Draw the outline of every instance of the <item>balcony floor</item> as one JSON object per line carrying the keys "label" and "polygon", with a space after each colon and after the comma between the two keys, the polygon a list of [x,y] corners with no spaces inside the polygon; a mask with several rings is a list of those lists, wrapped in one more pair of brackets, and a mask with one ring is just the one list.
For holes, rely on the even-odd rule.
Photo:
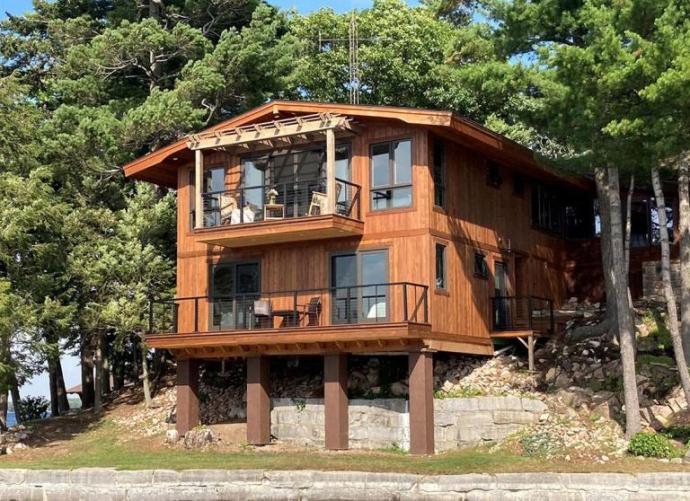
{"label": "balcony floor", "polygon": [[494,352],[491,343],[488,339],[453,336],[432,332],[429,324],[406,322],[394,323],[358,324],[330,326],[224,331],[185,333],[164,333],[147,335],[146,340],[149,347],[167,349],[179,358],[215,358],[244,357],[260,355],[316,355],[335,352],[360,353],[407,352],[415,350],[443,351],[481,355],[490,355]]}
{"label": "balcony floor", "polygon": [[308,216],[297,218],[280,219],[233,225],[227,225],[195,230],[195,235],[199,242],[228,247],[240,247],[324,239],[343,237],[361,236],[363,232],[363,222],[340,215],[334,214],[319,216]]}

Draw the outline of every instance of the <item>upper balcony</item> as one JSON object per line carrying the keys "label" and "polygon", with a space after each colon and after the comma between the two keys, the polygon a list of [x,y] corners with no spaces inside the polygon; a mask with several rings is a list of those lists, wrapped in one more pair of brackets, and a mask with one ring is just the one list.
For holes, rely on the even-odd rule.
{"label": "upper balcony", "polygon": [[315,179],[304,181],[292,180],[288,182],[258,185],[231,190],[202,193],[203,220],[201,228],[196,228],[195,233],[201,235],[200,241],[211,244],[233,247],[361,235],[363,230],[360,208],[360,186],[342,179],[335,178],[335,210],[331,212],[328,206],[327,179]]}
{"label": "upper balcony", "polygon": [[[187,147],[195,151],[194,197],[192,209],[194,232],[200,242],[229,247],[237,247],[362,235],[363,231],[360,210],[360,187],[349,181],[351,152],[346,140],[355,133],[349,117],[323,113],[248,125],[231,129],[190,136]],[[217,152],[221,152],[233,159],[230,166],[217,166]]]}

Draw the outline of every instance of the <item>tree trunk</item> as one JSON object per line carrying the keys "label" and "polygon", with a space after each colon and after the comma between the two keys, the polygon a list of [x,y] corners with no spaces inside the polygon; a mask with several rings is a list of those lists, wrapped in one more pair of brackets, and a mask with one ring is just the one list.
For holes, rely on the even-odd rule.
{"label": "tree trunk", "polygon": [[625,273],[629,278],[630,260],[631,234],[631,228],[632,224],[631,219],[632,201],[635,183],[635,178],[634,174],[631,174],[628,189],[626,203],[626,213],[625,236]]}
{"label": "tree trunk", "polygon": [[55,363],[53,357],[49,357],[48,360],[49,389],[50,395],[50,400],[51,416],[59,416],[60,414],[58,402],[58,396],[56,380],[57,380]]}
{"label": "tree trunk", "polygon": [[70,409],[69,403],[67,395],[65,383],[59,354],[56,359],[56,387],[58,402],[58,406],[60,415],[65,415]]}
{"label": "tree trunk", "polygon": [[595,171],[595,178],[599,205],[600,221],[601,229],[600,242],[603,274],[605,290],[607,320],[611,333],[617,336],[617,324],[615,292],[610,275],[607,271],[611,268],[613,264],[611,254],[611,248],[609,239],[606,235],[610,235],[611,227],[610,210],[608,204],[608,199],[607,195],[604,191],[606,183],[606,173],[604,169]]}
{"label": "tree trunk", "polygon": [[19,386],[17,381],[16,376],[12,375],[12,382],[10,388],[13,409],[17,425],[23,421],[23,417],[19,407],[21,398],[20,395]]}
{"label": "tree trunk", "polygon": [[5,384],[0,387],[0,431],[6,431],[8,428],[7,424],[8,402],[8,388]]}
{"label": "tree trunk", "polygon": [[94,389],[94,410],[97,414],[102,411],[103,383],[104,372],[103,367],[103,333],[100,329],[96,331],[96,339],[94,357],[95,368]]}
{"label": "tree trunk", "polygon": [[686,361],[690,359],[690,189],[689,185],[690,179],[690,155],[684,154],[680,160],[679,165],[678,183],[679,203],[680,259],[681,299],[681,337]]}
{"label": "tree trunk", "polygon": [[626,437],[630,437],[641,430],[641,425],[635,366],[634,323],[628,297],[628,278],[625,274],[624,257],[624,249],[619,178],[618,169],[614,167],[609,167],[607,173],[600,172],[603,168],[597,168],[596,182],[605,181],[603,186],[609,209],[610,231],[607,236],[602,233],[602,237],[609,239],[612,266],[608,266],[607,270],[610,277],[615,295],[616,313],[623,377],[624,394],[626,421]]}
{"label": "tree trunk", "polygon": [[81,350],[80,354],[81,362],[81,378],[82,392],[81,394],[82,408],[86,409],[94,407],[95,392],[94,387],[94,365],[92,341],[91,336],[83,332],[81,342]]}
{"label": "tree trunk", "polygon": [[142,378],[143,390],[146,408],[150,408],[152,403],[150,378],[149,374],[147,356],[147,350],[143,339],[142,337],[141,344],[141,356]]}
{"label": "tree trunk", "polygon": [[658,168],[654,167],[651,171],[652,183],[655,196],[659,226],[661,253],[661,267],[662,281],[667,310],[668,323],[677,366],[682,387],[687,403],[690,403],[690,376],[683,350],[679,325],[676,298],[671,279],[671,271],[670,248],[667,223],[665,199],[660,179]]}

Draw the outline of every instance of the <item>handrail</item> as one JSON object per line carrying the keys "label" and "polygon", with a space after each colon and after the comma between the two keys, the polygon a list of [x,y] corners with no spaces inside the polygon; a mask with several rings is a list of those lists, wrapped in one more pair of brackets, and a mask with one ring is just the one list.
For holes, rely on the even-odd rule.
{"label": "handrail", "polygon": [[[555,334],[554,300],[534,295],[523,295],[521,296],[491,296],[492,314],[492,330],[497,331],[520,330],[526,329],[540,332],[546,334]],[[544,316],[534,314],[545,309],[549,312],[547,326],[544,322]]]}
{"label": "handrail", "polygon": [[[321,326],[378,322],[403,322],[428,323],[428,286],[405,281],[345,286],[264,291],[231,294],[152,299],[149,305],[149,332],[155,332],[154,309],[160,306],[172,309],[163,311],[174,332],[178,332],[180,323],[186,325],[187,332],[199,332],[204,325],[199,321],[207,311],[209,328],[226,325],[229,320],[233,326],[224,330],[250,330],[256,328],[258,316],[266,325],[262,328],[275,328],[274,320],[276,315],[282,318],[283,323],[280,327],[298,328],[317,325]],[[263,303],[262,310],[267,309],[269,313],[257,313],[258,303]],[[328,315],[321,315],[322,310]],[[303,325],[306,318],[308,325]]]}

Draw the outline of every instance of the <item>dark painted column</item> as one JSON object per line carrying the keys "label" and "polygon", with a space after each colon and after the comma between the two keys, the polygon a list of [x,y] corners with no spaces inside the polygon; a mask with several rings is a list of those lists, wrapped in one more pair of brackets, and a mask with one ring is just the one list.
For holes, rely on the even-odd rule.
{"label": "dark painted column", "polygon": [[324,396],[325,418],[325,448],[333,450],[348,449],[348,408],[347,385],[348,381],[347,360],[347,355],[342,353],[328,354],[324,356]]}
{"label": "dark painted column", "polygon": [[199,361],[195,359],[177,359],[177,393],[176,416],[176,428],[180,437],[183,437],[185,433],[199,424],[199,399],[198,395],[199,377]]}
{"label": "dark painted column", "polygon": [[247,359],[247,440],[249,444],[258,445],[264,445],[270,443],[270,415],[269,374],[269,359],[266,357],[251,357]]}
{"label": "dark painted column", "polygon": [[433,398],[433,354],[429,352],[409,352],[409,410],[410,432],[410,453],[417,455],[434,454],[434,421]]}

